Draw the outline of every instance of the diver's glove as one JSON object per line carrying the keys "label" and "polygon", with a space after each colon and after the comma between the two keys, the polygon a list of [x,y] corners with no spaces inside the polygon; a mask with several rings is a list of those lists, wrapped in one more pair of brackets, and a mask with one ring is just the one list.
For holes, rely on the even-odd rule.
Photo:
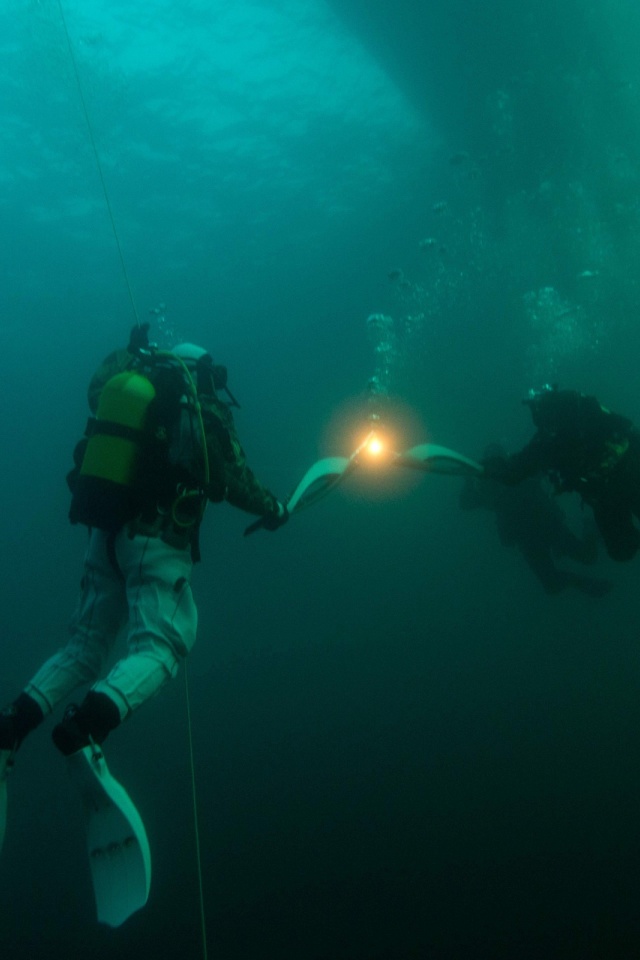
{"label": "diver's glove", "polygon": [[289,512],[286,506],[279,501],[276,501],[275,509],[271,512],[262,518],[262,526],[269,531],[274,531],[276,530],[287,522],[289,518]]}
{"label": "diver's glove", "polygon": [[141,351],[149,349],[149,342],[148,335],[150,327],[150,323],[146,322],[141,324],[136,324],[131,330],[129,343],[127,349],[129,353],[136,355]]}

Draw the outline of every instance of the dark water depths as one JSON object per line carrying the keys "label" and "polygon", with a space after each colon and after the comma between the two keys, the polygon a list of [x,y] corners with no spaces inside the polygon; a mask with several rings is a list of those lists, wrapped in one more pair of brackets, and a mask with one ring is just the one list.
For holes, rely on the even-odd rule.
{"label": "dark water depths", "polygon": [[[504,0],[374,4],[353,0],[137,5],[63,2],[67,25],[131,291],[127,288],[56,2],[12,2],[3,10],[0,125],[2,414],[4,535],[1,701],[11,699],[40,662],[63,642],[80,572],[84,533],[68,526],[64,476],[86,416],[85,385],[100,357],[126,341],[135,314],[155,320],[155,335],[203,342],[228,369],[242,407],[236,423],[255,472],[282,497],[318,456],[348,453],[359,432],[366,381],[376,373],[401,409],[405,443],[432,440],[476,457],[491,440],[516,449],[531,433],[522,395],[547,379],[583,390],[637,421],[640,76],[636,53],[640,16],[631,2],[513,4]],[[640,952],[639,734],[636,567],[599,559],[595,572],[615,580],[613,593],[598,602],[574,593],[547,598],[517,553],[501,547],[491,517],[460,513],[458,479],[354,480],[276,534],[241,538],[247,518],[226,505],[208,512],[195,588],[200,611],[199,641],[189,663],[208,955],[223,960],[399,960],[410,958],[635,958]],[[96,926],[79,806],[45,729],[25,745],[10,784],[10,821],[0,869],[0,947],[11,958],[194,958],[203,957],[183,681],[182,677],[109,740],[106,757],[144,816],[155,861],[149,906],[116,932]],[[372,312],[391,317],[384,364],[365,323]],[[567,520],[581,530],[581,505],[566,497]]]}

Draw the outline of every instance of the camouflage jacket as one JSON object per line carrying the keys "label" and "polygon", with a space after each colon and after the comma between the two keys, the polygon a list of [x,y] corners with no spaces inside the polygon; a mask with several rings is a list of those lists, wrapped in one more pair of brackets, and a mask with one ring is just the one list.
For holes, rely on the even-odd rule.
{"label": "camouflage jacket", "polygon": [[[231,504],[252,514],[265,517],[277,512],[278,499],[261,484],[247,463],[246,457],[236,432],[232,414],[228,406],[215,396],[199,395],[212,477],[207,496],[213,501],[226,500]],[[102,390],[106,382],[114,375],[136,367],[138,363],[137,358],[125,349],[115,351],[106,358],[92,377],[88,390],[88,399],[91,413],[95,415]]]}

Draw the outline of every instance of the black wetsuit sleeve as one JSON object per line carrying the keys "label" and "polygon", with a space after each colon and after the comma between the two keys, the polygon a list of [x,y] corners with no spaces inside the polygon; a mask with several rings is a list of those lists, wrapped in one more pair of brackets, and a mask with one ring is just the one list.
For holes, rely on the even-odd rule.
{"label": "black wetsuit sleeve", "polygon": [[525,480],[551,468],[553,464],[551,453],[548,443],[537,433],[528,444],[517,453],[506,457],[490,458],[482,462],[486,477],[508,485],[517,485]]}

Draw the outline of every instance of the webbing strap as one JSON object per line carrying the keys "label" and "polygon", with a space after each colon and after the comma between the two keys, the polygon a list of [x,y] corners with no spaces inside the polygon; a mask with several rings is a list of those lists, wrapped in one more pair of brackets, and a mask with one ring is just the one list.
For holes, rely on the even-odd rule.
{"label": "webbing strap", "polygon": [[90,418],[85,432],[88,437],[99,435],[110,436],[116,437],[135,442],[139,442],[143,434],[142,430],[108,420]]}

